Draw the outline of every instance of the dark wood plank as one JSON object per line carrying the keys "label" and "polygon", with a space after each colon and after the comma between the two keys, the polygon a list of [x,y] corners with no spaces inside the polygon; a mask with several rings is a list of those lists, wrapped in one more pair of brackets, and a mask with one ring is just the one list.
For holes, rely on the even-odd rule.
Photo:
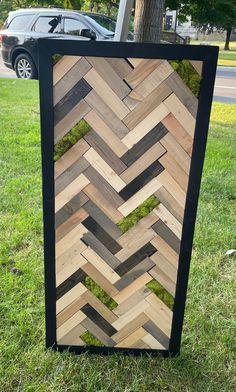
{"label": "dark wood plank", "polygon": [[83,207],[86,212],[101,226],[102,226],[105,231],[110,234],[111,237],[116,240],[117,239],[123,234],[119,227],[112,222],[106,214],[95,204],[91,201],[88,201]]}
{"label": "dark wood plank", "polygon": [[56,105],[54,109],[54,125],[55,125],[61,121],[74,107],[76,105],[91,91],[92,87],[82,78]]}
{"label": "dark wood plank", "polygon": [[130,166],[139,158],[149,149],[163,137],[168,133],[168,131],[165,126],[161,123],[160,123],[156,126],[143,138],[128,151],[121,157],[121,160],[128,166]]}
{"label": "dark wood plank", "polygon": [[93,233],[98,240],[113,254],[114,254],[118,252],[123,248],[102,228],[92,217],[88,217],[83,221],[83,225],[92,233]]}
{"label": "dark wood plank", "polygon": [[159,175],[164,169],[162,165],[160,164],[158,160],[153,163],[145,170],[119,192],[119,195],[126,201],[142,188],[150,181],[155,177]]}
{"label": "dark wood plank", "polygon": [[79,269],[73,274],[57,287],[56,292],[56,297],[57,301],[59,299],[75,286],[80,282],[87,276],[83,270],[81,269]]}
{"label": "dark wood plank", "polygon": [[86,245],[91,247],[91,249],[99,255],[110,267],[114,269],[120,265],[120,261],[101,243],[101,242],[90,232],[86,233],[85,233],[81,239]]}
{"label": "dark wood plank", "polygon": [[115,268],[115,271],[121,276],[125,275],[125,274],[131,270],[136,266],[142,261],[156,252],[156,248],[150,243],[149,243],[140,248],[140,249],[127,259],[121,264]]}
{"label": "dark wood plank", "polygon": [[118,157],[113,151],[104,141],[94,130],[91,130],[88,134],[84,136],[84,138],[90,146],[94,148],[96,151],[113,170],[118,174],[122,173],[127,167]]}
{"label": "dark wood plank", "polygon": [[86,203],[89,199],[83,192],[79,192],[74,198],[60,209],[55,215],[55,228],[57,228],[62,224],[68,219]]}
{"label": "dark wood plank", "polygon": [[169,346],[169,340],[168,336],[151,321],[149,321],[143,325],[143,328],[148,332],[159,342],[166,348],[170,347]]}
{"label": "dark wood plank", "polygon": [[88,179],[100,192],[106,199],[109,202],[116,208],[120,207],[124,202],[124,201],[121,197],[107,181],[92,167],[89,167],[84,173],[84,174]]}
{"label": "dark wood plank", "polygon": [[116,333],[117,331],[114,327],[97,312],[91,305],[87,304],[81,308],[81,311],[92,321],[107,335],[110,337]]}
{"label": "dark wood plank", "polygon": [[66,185],[67,186],[74,180],[90,166],[89,162],[83,157],[79,159],[62,173],[56,180],[55,183],[55,196],[65,189]]}
{"label": "dark wood plank", "polygon": [[162,220],[158,220],[152,227],[157,234],[177,253],[179,253],[180,249],[180,241],[176,235],[168,228]]}
{"label": "dark wood plank", "polygon": [[119,291],[125,288],[126,287],[146,272],[150,270],[151,268],[155,266],[155,264],[151,259],[147,257],[141,262],[132,269],[119,280],[119,281],[115,283],[115,286]]}

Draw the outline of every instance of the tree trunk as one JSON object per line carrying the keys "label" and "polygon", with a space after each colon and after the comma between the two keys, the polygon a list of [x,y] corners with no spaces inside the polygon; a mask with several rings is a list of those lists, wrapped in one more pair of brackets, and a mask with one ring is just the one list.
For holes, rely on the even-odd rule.
{"label": "tree trunk", "polygon": [[110,16],[111,16],[111,11],[112,5],[110,1],[107,3],[107,15]]}
{"label": "tree trunk", "polygon": [[136,42],[149,42],[156,43],[160,42],[163,22],[164,0],[136,0],[135,15],[135,19],[134,34]]}
{"label": "tree trunk", "polygon": [[231,33],[232,31],[232,27],[228,28],[227,27],[226,34],[226,38],[225,43],[224,50],[230,50],[229,46]]}
{"label": "tree trunk", "polygon": [[101,8],[100,3],[96,3],[96,7],[94,8],[96,8],[96,12],[99,13]]}
{"label": "tree trunk", "polygon": [[94,1],[90,0],[90,12],[92,12],[94,7]]}

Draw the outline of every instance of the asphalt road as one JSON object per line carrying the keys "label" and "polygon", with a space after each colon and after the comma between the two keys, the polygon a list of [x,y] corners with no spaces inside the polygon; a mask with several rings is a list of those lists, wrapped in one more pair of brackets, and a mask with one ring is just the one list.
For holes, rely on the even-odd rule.
{"label": "asphalt road", "polygon": [[[236,67],[227,67],[219,66],[217,68],[217,72],[215,84],[214,95],[214,101],[236,103]],[[12,78],[16,78],[15,72],[5,67],[3,63],[0,54],[0,77]]]}

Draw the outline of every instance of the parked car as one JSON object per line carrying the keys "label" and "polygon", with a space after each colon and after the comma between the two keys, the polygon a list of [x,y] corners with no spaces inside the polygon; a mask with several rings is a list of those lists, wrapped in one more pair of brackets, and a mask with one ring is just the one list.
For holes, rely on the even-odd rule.
{"label": "parked car", "polygon": [[38,38],[47,37],[56,37],[65,38],[65,35],[82,40],[110,40],[114,38],[115,22],[113,19],[103,15],[91,13],[80,12],[72,10],[66,10],[58,8],[29,8],[10,12],[3,26],[3,30],[0,33],[0,38],[2,45],[1,51],[4,64],[9,68],[14,69],[18,78],[29,79],[36,79],[38,75],[38,65],[37,42]]}

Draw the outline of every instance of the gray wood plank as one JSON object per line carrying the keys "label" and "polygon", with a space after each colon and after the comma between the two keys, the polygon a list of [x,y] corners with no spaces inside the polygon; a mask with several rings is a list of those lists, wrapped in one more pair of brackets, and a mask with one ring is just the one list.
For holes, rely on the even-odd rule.
{"label": "gray wood plank", "polygon": [[118,157],[113,151],[104,141],[94,130],[91,130],[88,134],[84,136],[84,138],[88,144],[96,150],[96,151],[113,170],[118,174],[122,173],[127,167]]}

